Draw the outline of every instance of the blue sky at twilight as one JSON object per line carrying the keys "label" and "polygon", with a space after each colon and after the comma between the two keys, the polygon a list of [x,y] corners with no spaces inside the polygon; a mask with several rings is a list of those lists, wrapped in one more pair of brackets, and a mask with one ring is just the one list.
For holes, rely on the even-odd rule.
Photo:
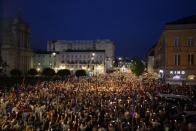
{"label": "blue sky at twilight", "polygon": [[137,56],[143,57],[146,52],[159,38],[161,32],[162,32],[165,23],[187,16],[196,15],[196,0],[0,0],[0,7],[2,11],[1,16],[8,17],[15,16],[20,13],[32,28],[32,48],[46,48],[47,40],[54,40],[59,39],[64,40],[85,40],[108,39],[113,40],[116,44],[116,56],[126,56],[130,57]]}

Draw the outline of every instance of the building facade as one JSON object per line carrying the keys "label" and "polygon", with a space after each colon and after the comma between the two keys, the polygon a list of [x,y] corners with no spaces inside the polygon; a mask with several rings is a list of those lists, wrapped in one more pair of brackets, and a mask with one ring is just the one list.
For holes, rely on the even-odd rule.
{"label": "building facade", "polygon": [[30,39],[31,35],[31,30],[29,26],[22,18],[18,16],[13,19],[4,19],[0,21],[0,36],[1,54],[2,60],[7,64],[6,71],[8,74],[11,69],[18,69],[22,71],[24,73],[29,70],[33,66],[32,57],[33,53],[31,47]]}
{"label": "building facade", "polygon": [[172,83],[177,83],[184,84],[182,83],[191,84],[196,84],[196,16],[191,16],[168,23],[167,23],[159,41],[154,49],[155,52],[154,57],[155,67],[161,78],[164,78],[167,82]]}
{"label": "building facade", "polygon": [[90,75],[103,74],[105,73],[105,51],[103,50],[74,50],[76,51],[71,50],[67,50],[67,51],[58,52],[42,51],[36,51],[34,55],[34,67],[38,70],[36,71],[41,71],[45,68],[49,67],[54,69],[56,72],[61,69],[68,69],[74,72],[79,69],[83,69],[87,71]]}
{"label": "building facade", "polygon": [[39,71],[43,69],[44,68],[49,67],[55,69],[55,71],[57,71],[61,69],[68,69],[74,72],[76,70],[80,69],[84,69],[88,71],[89,75],[103,74],[108,70],[112,69],[113,67],[114,53],[115,48],[114,43],[109,40],[104,40],[88,41],[84,40],[80,41],[71,41],[59,40],[57,41],[48,41],[47,47],[47,51],[35,51],[34,58],[34,67]]}
{"label": "building facade", "polygon": [[113,42],[110,40],[98,40],[92,41],[94,40],[77,40],[73,41],[59,40],[50,40],[52,41],[48,41],[47,47],[47,51],[58,51],[60,52],[68,50],[105,50],[106,57],[111,58],[113,59],[115,54],[115,47],[114,42]]}

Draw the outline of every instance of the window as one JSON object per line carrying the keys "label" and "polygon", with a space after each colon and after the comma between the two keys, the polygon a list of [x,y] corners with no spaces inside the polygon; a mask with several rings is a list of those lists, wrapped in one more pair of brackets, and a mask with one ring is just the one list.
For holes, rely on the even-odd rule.
{"label": "window", "polygon": [[194,45],[193,40],[192,36],[191,38],[190,36],[187,41],[188,46],[191,47]]}
{"label": "window", "polygon": [[174,47],[179,47],[180,43],[180,38],[178,37],[176,37],[174,41]]}
{"label": "window", "polygon": [[180,55],[179,54],[175,54],[174,56],[175,62],[176,67],[177,66],[180,65]]}
{"label": "window", "polygon": [[188,54],[188,64],[190,65],[194,65],[194,55],[192,54]]}

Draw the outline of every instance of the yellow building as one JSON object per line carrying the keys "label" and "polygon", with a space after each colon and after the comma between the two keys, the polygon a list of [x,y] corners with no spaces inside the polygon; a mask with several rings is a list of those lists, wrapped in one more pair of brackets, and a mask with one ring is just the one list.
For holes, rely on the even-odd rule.
{"label": "yellow building", "polygon": [[157,44],[154,50],[155,50],[155,67],[159,73],[160,77],[164,78],[167,82],[172,83],[177,83],[175,82],[182,84],[182,83],[191,84],[196,84],[196,16],[191,16],[189,17],[184,18],[171,22],[167,23],[158,43]]}

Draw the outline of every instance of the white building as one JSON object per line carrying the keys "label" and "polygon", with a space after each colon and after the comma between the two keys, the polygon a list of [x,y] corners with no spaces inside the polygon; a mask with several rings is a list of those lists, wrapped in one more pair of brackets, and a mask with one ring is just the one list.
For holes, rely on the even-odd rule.
{"label": "white building", "polygon": [[45,51],[35,51],[34,54],[33,58],[34,62],[33,66],[38,70],[36,71],[40,71],[44,68],[49,68],[47,67],[54,68],[56,65],[56,60],[57,62],[56,57],[57,56],[56,53]]}
{"label": "white building", "polygon": [[47,50],[47,52],[36,52],[35,56],[34,57],[34,66],[39,70],[46,67],[50,67],[55,69],[56,71],[60,69],[69,69],[74,71],[80,69],[84,69],[88,71],[89,73],[98,74],[102,74],[106,72],[104,71],[111,69],[114,57],[114,50],[115,48],[113,42],[112,42],[108,40],[86,41],[69,41],[59,40],[57,41],[48,41]]}

